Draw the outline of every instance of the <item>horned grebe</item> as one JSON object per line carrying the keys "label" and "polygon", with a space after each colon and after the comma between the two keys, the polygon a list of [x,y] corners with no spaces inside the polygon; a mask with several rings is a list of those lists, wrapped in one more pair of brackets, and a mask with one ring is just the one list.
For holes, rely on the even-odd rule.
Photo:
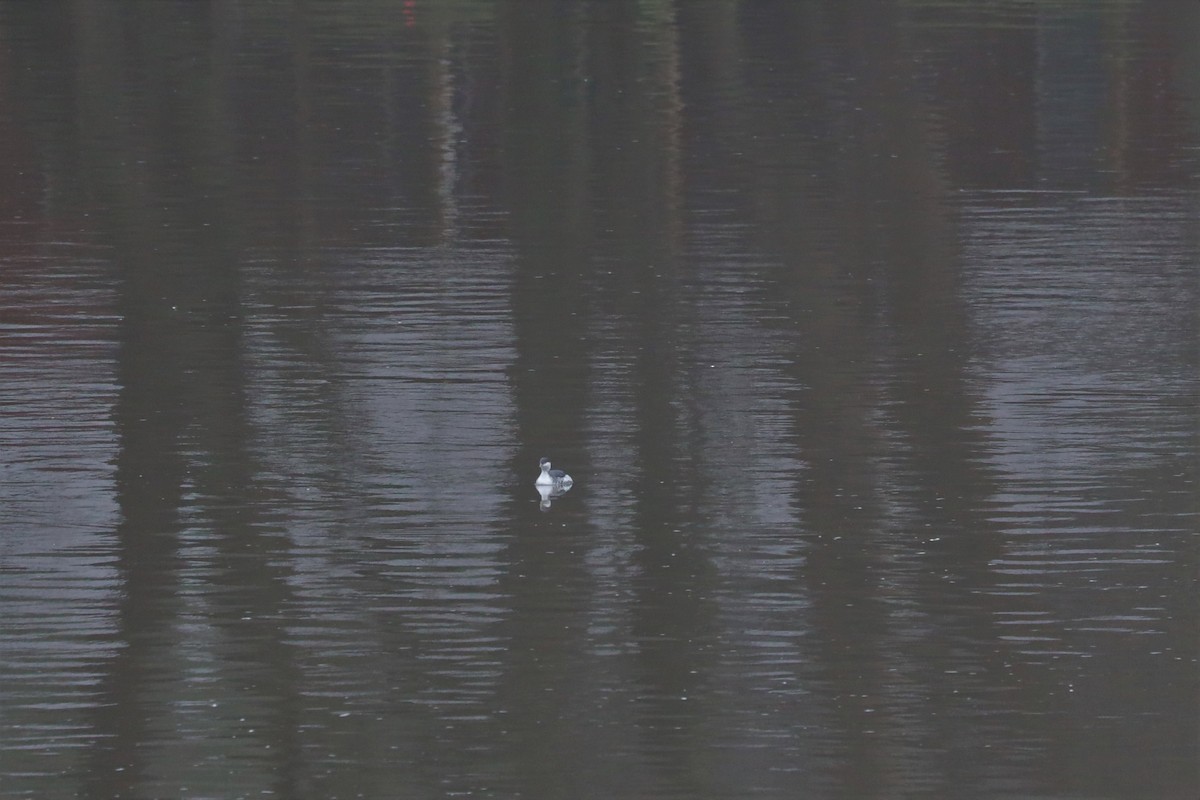
{"label": "horned grebe", "polygon": [[541,472],[536,481],[535,485],[566,489],[573,485],[573,478],[562,470],[555,469],[551,469],[551,462],[545,458],[541,458],[539,462]]}

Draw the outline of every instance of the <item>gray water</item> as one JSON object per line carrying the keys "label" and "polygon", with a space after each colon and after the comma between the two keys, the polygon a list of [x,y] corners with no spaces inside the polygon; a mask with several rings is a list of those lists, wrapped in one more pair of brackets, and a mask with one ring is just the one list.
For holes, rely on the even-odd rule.
{"label": "gray water", "polygon": [[[1190,2],[475,2],[225,2],[0,3],[0,610],[0,797],[77,798],[1179,798],[1200,796],[1200,597],[1199,593],[1200,5]],[[576,478],[570,492],[543,502],[533,484],[543,454]]]}

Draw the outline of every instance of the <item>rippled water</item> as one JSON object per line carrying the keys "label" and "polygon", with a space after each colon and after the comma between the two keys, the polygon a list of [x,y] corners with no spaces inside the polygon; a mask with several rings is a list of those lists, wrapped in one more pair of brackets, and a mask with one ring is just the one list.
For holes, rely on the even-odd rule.
{"label": "rippled water", "polygon": [[[1196,11],[1154,3],[941,4],[567,3],[545,8],[463,1],[441,4],[63,6],[0,5],[0,143],[11,156],[0,214],[0,797],[775,797],[1190,798],[1200,790],[1200,604],[1197,600],[1200,249],[1196,235]],[[532,484],[543,454],[576,477],[572,490],[545,503]]]}

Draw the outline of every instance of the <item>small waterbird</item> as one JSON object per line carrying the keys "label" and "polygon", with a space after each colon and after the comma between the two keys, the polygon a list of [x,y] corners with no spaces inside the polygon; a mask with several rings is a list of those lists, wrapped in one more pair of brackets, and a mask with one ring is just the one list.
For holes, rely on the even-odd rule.
{"label": "small waterbird", "polygon": [[557,488],[566,489],[573,485],[573,478],[562,470],[551,468],[551,463],[548,459],[544,457],[540,459],[539,464],[541,471],[534,485]]}

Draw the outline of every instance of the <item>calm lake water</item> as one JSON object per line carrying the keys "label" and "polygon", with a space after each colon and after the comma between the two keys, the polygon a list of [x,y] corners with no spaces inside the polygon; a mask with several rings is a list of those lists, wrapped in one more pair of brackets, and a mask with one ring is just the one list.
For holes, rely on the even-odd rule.
{"label": "calm lake water", "polygon": [[[337,3],[223,1],[113,4],[0,2],[0,627],[0,798],[931,798],[1195,800],[1200,794],[1200,7],[1196,2],[899,2],[349,0]],[[576,478],[569,493],[543,499],[533,485],[543,454]]]}

